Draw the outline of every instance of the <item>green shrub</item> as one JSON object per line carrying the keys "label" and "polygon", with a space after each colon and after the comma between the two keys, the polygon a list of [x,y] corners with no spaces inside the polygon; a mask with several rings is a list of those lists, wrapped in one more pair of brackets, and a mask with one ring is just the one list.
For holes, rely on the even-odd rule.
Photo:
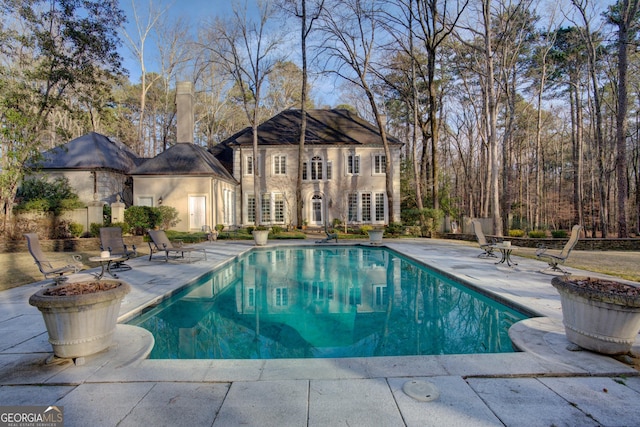
{"label": "green shrub", "polygon": [[154,229],[160,224],[161,214],[158,208],[146,206],[132,206],[125,210],[125,221],[133,235],[144,235],[148,229]]}
{"label": "green shrub", "polygon": [[404,233],[404,227],[402,223],[396,222],[391,222],[386,228],[386,233],[390,235],[396,236],[400,235]]}
{"label": "green shrub", "polygon": [[271,233],[275,235],[280,234],[285,230],[282,227],[275,225],[271,227]]}
{"label": "green shrub", "polygon": [[528,235],[531,238],[545,238],[546,236],[546,232],[543,230],[533,230],[529,232]]}
{"label": "green shrub", "polygon": [[118,227],[122,229],[122,233],[125,234],[130,234],[130,228],[126,223],[122,222],[118,222],[110,224],[111,227]]}
{"label": "green shrub", "polygon": [[157,208],[160,214],[159,222],[161,229],[166,230],[170,228],[175,227],[180,221],[179,217],[178,219],[179,214],[176,208],[169,206],[162,205]]}
{"label": "green shrub", "polygon": [[15,208],[17,212],[27,212],[31,211],[52,212],[57,216],[64,211],[73,209],[84,206],[80,201],[78,196],[70,185],[68,179],[64,177],[58,177],[51,181],[42,177],[38,177],[24,180],[17,192],[16,199],[18,202]]}
{"label": "green shrub", "polygon": [[525,233],[525,231],[520,229],[512,229],[508,231],[509,237],[524,237]]}
{"label": "green shrub", "polygon": [[84,207],[84,204],[78,199],[80,198],[69,198],[65,199],[62,199],[58,201],[58,205],[57,210],[58,208],[59,212],[67,211]]}
{"label": "green shrub", "polygon": [[112,220],[112,210],[110,205],[108,204],[104,204],[103,207],[103,220],[104,226],[108,226],[111,224]]}
{"label": "green shrub", "polygon": [[81,236],[83,232],[83,228],[82,224],[81,224],[73,222],[69,223],[69,230],[70,234],[74,237],[79,237]]}
{"label": "green shrub", "polygon": [[99,231],[102,226],[103,228],[103,224],[95,223],[91,223],[90,226],[89,233],[91,237],[99,237]]}
{"label": "green shrub", "polygon": [[566,230],[555,230],[551,231],[552,238],[565,238],[569,235],[568,234]]}
{"label": "green shrub", "polygon": [[14,211],[17,213],[28,212],[48,212],[50,209],[50,205],[48,199],[35,199],[23,201],[14,207]]}
{"label": "green shrub", "polygon": [[224,224],[216,224],[215,226],[215,230],[219,233],[220,233],[224,230],[225,226]]}
{"label": "green shrub", "polygon": [[374,228],[373,227],[369,225],[364,225],[360,226],[360,234],[365,235],[365,236],[369,234],[367,233]]}

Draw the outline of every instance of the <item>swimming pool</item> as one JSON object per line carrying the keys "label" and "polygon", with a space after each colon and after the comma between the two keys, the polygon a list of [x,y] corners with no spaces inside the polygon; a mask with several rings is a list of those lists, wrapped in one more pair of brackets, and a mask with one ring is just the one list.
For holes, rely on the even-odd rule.
{"label": "swimming pool", "polygon": [[155,344],[150,359],[249,359],[359,357],[514,352],[507,331],[511,325],[527,316],[389,249],[363,246],[307,246],[253,250],[221,268],[207,274],[178,294],[128,322],[147,329],[154,335]]}

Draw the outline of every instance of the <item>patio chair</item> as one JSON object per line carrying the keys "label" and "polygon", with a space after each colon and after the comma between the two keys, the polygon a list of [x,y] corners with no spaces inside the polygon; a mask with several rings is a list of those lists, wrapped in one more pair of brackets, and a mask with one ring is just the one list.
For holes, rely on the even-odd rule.
{"label": "patio chair", "polygon": [[494,246],[496,242],[493,240],[490,242],[488,242],[482,230],[480,222],[476,220],[472,220],[471,223],[478,243],[483,252],[477,256],[480,257],[492,257],[497,258],[497,256],[494,252],[495,248]]}
{"label": "patio chair", "polygon": [[82,257],[79,255],[71,255],[73,263],[62,266],[54,267],[52,263],[46,257],[41,248],[38,236],[36,233],[26,233],[24,235],[27,240],[28,249],[40,271],[43,274],[45,279],[49,279],[52,275],[54,281],[57,285],[67,280],[69,278],[64,274],[70,274],[77,273],[82,267]]}
{"label": "patio chair", "polygon": [[154,252],[165,252],[165,261],[169,261],[169,254],[172,252],[180,253],[182,258],[184,258],[184,252],[188,253],[189,257],[188,259],[191,263],[191,253],[195,251],[202,251],[204,255],[204,259],[206,260],[206,250],[192,246],[183,246],[181,242],[175,244],[170,241],[163,230],[147,230],[150,238],[149,245],[150,251],[149,260],[151,260]]}
{"label": "patio chair", "polygon": [[114,262],[110,269],[111,270],[120,271],[129,270],[132,268],[124,262],[132,257],[137,257],[136,245],[132,245],[133,250],[129,250],[123,239],[121,227],[102,227],[100,230],[100,247],[102,251],[109,251],[111,256],[119,256],[123,259]]}
{"label": "patio chair", "polygon": [[549,248],[541,245],[536,251],[536,255],[539,259],[548,263],[551,271],[558,272],[565,274],[571,274],[557,266],[560,264],[564,264],[564,263],[579,240],[580,233],[582,226],[578,225],[574,225],[569,239],[562,249],[559,253],[553,253],[547,252]]}

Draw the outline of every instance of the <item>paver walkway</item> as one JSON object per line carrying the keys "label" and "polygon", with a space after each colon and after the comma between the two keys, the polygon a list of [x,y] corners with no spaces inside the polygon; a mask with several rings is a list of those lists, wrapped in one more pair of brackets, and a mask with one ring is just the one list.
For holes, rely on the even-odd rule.
{"label": "paver walkway", "polygon": [[[543,317],[520,322],[512,330],[512,340],[526,351],[506,354],[427,356],[336,359],[233,360],[134,360],[146,351],[144,334],[132,326],[119,325],[114,346],[107,352],[87,358],[83,365],[45,363],[51,352],[40,313],[27,303],[28,297],[42,286],[42,282],[0,292],[0,405],[63,405],[66,426],[329,426],[640,426],[640,378],[634,369],[613,359],[585,351],[571,352],[563,332],[559,296],[550,284],[551,276],[539,273],[547,264],[516,256],[517,267],[495,266],[494,261],[475,258],[480,250],[454,242],[431,239],[385,240],[385,245],[538,313]],[[253,247],[251,243],[219,241],[205,244],[208,261],[166,264],[143,257],[129,262],[134,269],[120,274],[134,289],[122,305],[122,318],[140,311],[145,304],[159,300],[212,268]],[[437,399],[427,402],[415,400],[402,391],[407,381],[427,381],[440,393]],[[275,245],[293,243],[269,241]]]}

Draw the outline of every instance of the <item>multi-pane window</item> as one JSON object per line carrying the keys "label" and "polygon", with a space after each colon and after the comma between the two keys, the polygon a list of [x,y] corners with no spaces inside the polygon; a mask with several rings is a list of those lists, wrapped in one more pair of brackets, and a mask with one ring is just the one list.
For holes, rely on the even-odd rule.
{"label": "multi-pane window", "polygon": [[274,195],[274,222],[279,223],[284,223],[285,219],[285,202],[283,194],[279,193]]}
{"label": "multi-pane window", "polygon": [[385,285],[375,285],[374,288],[374,298],[373,305],[376,306],[384,306],[387,304],[388,300],[388,295],[387,286]]}
{"label": "multi-pane window", "polygon": [[385,220],[384,215],[385,210],[384,193],[375,193],[375,221],[383,221]]}
{"label": "multi-pane window", "polygon": [[274,295],[274,305],[279,307],[288,306],[288,288],[284,287],[278,287],[274,289],[273,297]]}
{"label": "multi-pane window", "polygon": [[323,179],[323,170],[322,158],[316,156],[311,159],[311,180],[319,180]]}
{"label": "multi-pane window", "polygon": [[251,223],[255,223],[255,199],[254,195],[248,195],[247,198],[247,222]]}
{"label": "multi-pane window", "polygon": [[374,155],[373,162],[374,160],[374,173],[377,174],[381,174],[385,173],[386,169],[386,156],[384,155]]}
{"label": "multi-pane window", "polygon": [[255,307],[255,287],[250,287],[246,288],[246,306],[249,307]]}
{"label": "multi-pane window", "polygon": [[322,202],[322,197],[319,195],[314,195],[312,198],[312,215],[313,221],[317,223],[321,223],[323,221],[322,208],[323,207]]}
{"label": "multi-pane window", "polygon": [[327,161],[326,164],[326,178],[327,180],[331,180],[332,178],[332,163],[331,161]]}
{"label": "multi-pane window", "polygon": [[245,174],[248,175],[252,175],[254,172],[254,165],[253,156],[247,156],[246,159],[245,170]]}
{"label": "multi-pane window", "polygon": [[304,180],[308,180],[308,164],[307,162],[303,162],[302,168],[302,179]]}
{"label": "multi-pane window", "polygon": [[360,156],[358,155],[350,155],[348,156],[347,165],[347,173],[349,174],[356,175],[360,173]]}
{"label": "multi-pane window", "polygon": [[363,193],[361,196],[362,219],[363,222],[370,222],[371,220],[371,194],[369,193]]}
{"label": "multi-pane window", "polygon": [[285,175],[286,173],[286,156],[282,155],[275,155],[273,158],[273,171],[274,175]]}
{"label": "multi-pane window", "polygon": [[352,222],[356,222],[358,219],[358,195],[355,193],[352,193],[348,194],[348,221]]}
{"label": "multi-pane window", "polygon": [[267,223],[271,222],[271,198],[269,193],[267,193],[262,195],[261,202],[261,220],[263,223]]}

